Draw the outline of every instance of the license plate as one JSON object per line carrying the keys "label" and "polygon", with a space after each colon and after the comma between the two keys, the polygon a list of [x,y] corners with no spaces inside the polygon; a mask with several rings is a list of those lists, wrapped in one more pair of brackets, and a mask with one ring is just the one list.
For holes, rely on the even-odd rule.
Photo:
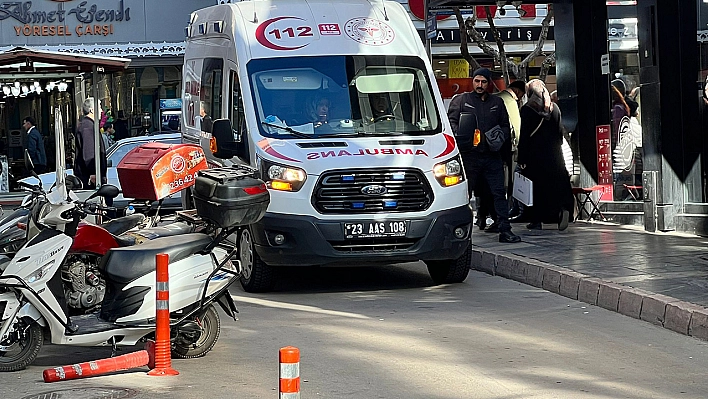
{"label": "license plate", "polygon": [[382,222],[350,222],[344,223],[344,230],[345,238],[349,239],[356,238],[396,237],[405,236],[407,232],[409,221],[384,221]]}

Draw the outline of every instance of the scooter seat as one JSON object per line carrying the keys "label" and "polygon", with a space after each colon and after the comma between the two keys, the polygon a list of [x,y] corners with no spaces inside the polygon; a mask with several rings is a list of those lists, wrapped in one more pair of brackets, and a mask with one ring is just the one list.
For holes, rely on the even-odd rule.
{"label": "scooter seat", "polygon": [[160,238],[135,246],[111,249],[103,258],[99,267],[106,279],[117,283],[126,284],[138,278],[155,270],[156,266],[156,255],[162,253],[168,254],[170,263],[184,259],[203,249],[212,242],[212,238],[206,234],[194,233],[179,236]]}
{"label": "scooter seat", "polygon": [[161,226],[137,230],[138,231],[132,231],[126,234],[132,236],[134,241],[140,242],[144,242],[147,240],[153,240],[157,238],[188,234],[189,233],[193,233],[195,229],[193,225],[183,222],[174,222],[169,224]]}
{"label": "scooter seat", "polygon": [[144,214],[134,214],[109,220],[106,222],[100,225],[110,233],[114,235],[119,235],[133,228],[142,223],[145,218]]}

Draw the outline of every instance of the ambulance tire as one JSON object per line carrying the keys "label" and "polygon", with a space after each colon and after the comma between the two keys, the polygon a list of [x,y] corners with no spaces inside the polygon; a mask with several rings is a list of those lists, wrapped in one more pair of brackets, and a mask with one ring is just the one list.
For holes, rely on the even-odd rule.
{"label": "ambulance tire", "polygon": [[470,269],[471,259],[471,245],[469,245],[466,251],[457,259],[436,261],[425,261],[430,275],[435,284],[444,284],[461,283],[466,279]]}
{"label": "ambulance tire", "polygon": [[271,290],[275,282],[275,272],[274,268],[268,265],[260,258],[255,249],[252,232],[251,228],[246,228],[241,231],[238,241],[238,254],[242,269],[242,274],[240,280],[242,287],[246,292],[255,293],[267,292]]}

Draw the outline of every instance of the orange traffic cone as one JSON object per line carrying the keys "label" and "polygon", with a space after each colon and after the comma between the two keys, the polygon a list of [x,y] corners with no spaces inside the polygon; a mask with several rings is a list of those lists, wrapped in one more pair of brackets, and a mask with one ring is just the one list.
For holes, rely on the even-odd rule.
{"label": "orange traffic cone", "polygon": [[177,375],[180,373],[171,367],[170,319],[169,302],[169,274],[168,269],[169,255],[165,254],[157,254],[156,259],[157,266],[156,275],[157,282],[156,289],[156,326],[154,350],[154,362],[155,368],[147,373],[151,376],[160,376]]}
{"label": "orange traffic cone", "polygon": [[77,379],[86,377],[106,374],[112,372],[125,370],[144,366],[148,365],[149,360],[149,356],[146,350],[139,351],[115,357],[82,363],[47,369],[43,371],[43,378],[46,383]]}
{"label": "orange traffic cone", "polygon": [[299,349],[295,347],[289,346],[280,349],[279,354],[279,361],[280,365],[279,376],[279,399],[300,399],[300,375],[299,366],[300,356]]}

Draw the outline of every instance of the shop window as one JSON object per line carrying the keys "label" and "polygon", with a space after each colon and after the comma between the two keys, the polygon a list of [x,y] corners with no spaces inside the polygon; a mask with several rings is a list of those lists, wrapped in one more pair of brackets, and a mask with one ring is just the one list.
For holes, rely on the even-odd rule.
{"label": "shop window", "polygon": [[613,196],[607,194],[601,199],[619,201],[641,201],[643,162],[643,146],[641,120],[641,100],[639,90],[639,57],[636,51],[611,53],[611,69],[615,71],[610,89],[611,97],[611,120]]}

